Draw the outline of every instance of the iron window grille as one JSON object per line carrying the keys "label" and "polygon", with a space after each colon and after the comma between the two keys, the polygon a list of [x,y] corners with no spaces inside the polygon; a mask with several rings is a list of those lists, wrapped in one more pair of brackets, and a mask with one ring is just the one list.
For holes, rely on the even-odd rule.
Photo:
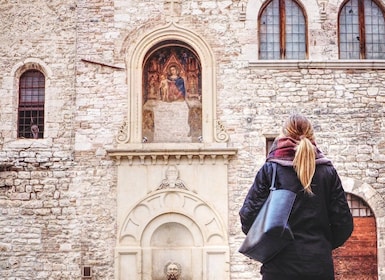
{"label": "iron window grille", "polygon": [[346,195],[349,207],[350,207],[351,212],[354,217],[370,217],[374,216],[374,215],[371,209],[367,204],[367,203],[360,198],[356,196],[349,193],[346,194]]}

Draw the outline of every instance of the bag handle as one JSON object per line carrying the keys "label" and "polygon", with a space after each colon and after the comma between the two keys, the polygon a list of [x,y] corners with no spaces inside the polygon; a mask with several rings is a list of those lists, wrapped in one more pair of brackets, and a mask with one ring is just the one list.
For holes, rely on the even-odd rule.
{"label": "bag handle", "polygon": [[277,170],[277,165],[276,163],[272,163],[273,170],[273,174],[271,175],[273,175],[270,188],[270,191],[272,191],[276,190],[275,183],[276,176]]}

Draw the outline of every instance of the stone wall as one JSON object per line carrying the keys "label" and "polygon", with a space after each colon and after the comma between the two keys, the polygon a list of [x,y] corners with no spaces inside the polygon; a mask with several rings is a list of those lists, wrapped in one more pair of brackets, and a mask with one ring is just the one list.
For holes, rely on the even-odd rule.
{"label": "stone wall", "polygon": [[[57,279],[63,276],[69,279],[79,275],[80,245],[80,237],[78,233],[81,228],[77,218],[76,199],[77,194],[71,193],[72,180],[75,166],[73,149],[74,127],[74,92],[76,43],[76,4],[70,1],[64,4],[59,1],[17,1],[2,1],[0,9],[1,17],[1,66],[0,85],[1,107],[0,120],[1,124],[0,189],[0,279],[31,279],[31,275],[37,279]],[[18,79],[22,71],[36,67],[42,71],[46,78],[46,131],[45,139],[34,141],[23,139],[16,140],[17,128]]]}
{"label": "stone wall", "polygon": [[[258,61],[256,17],[263,1],[111,1],[43,1],[3,0],[0,7],[1,44],[0,107],[0,278],[5,279],[53,279],[80,279],[82,265],[91,266],[94,279],[114,279],[114,247],[116,243],[116,163],[107,156],[106,150],[115,146],[119,128],[128,114],[130,88],[127,71],[133,66],[126,64],[126,50],[133,48],[143,34],[172,22],[201,36],[211,49],[215,58],[217,98],[216,114],[230,134],[229,146],[239,149],[237,157],[230,162],[228,184],[229,196],[229,233],[231,253],[231,279],[259,279],[258,265],[236,252],[244,236],[240,230],[238,211],[257,171],[264,161],[265,152],[265,138],[279,134],[282,121],[292,112],[303,112],[313,121],[319,146],[334,163],[341,175],[370,184],[383,199],[379,209],[385,206],[384,132],[385,68],[381,63],[371,66],[359,64],[325,63],[338,58],[336,30],[339,1],[328,1],[326,20],[322,21],[316,0],[303,3],[307,13],[309,37],[309,61],[324,61],[314,67],[311,63],[264,64]],[[21,69],[41,65],[46,77],[46,127],[44,140],[16,139],[17,107],[17,80]]]}
{"label": "stone wall", "polygon": [[[293,71],[252,69],[250,75],[252,82],[247,83],[247,88],[239,90],[241,96],[245,96],[244,108],[235,106],[235,98],[229,94],[224,98],[220,98],[225,105],[226,110],[232,109],[229,114],[233,118],[227,122],[231,122],[237,117],[237,125],[232,126],[231,140],[239,146],[239,155],[237,160],[232,162],[229,181],[232,194],[230,198],[230,224],[238,224],[238,217],[239,206],[246,194],[258,169],[264,163],[265,147],[265,136],[278,135],[282,126],[283,121],[291,112],[299,112],[309,116],[314,125],[317,143],[321,149],[334,163],[340,175],[368,183],[384,198],[383,176],[384,178],[383,159],[384,128],[383,123],[384,106],[383,102],[384,92],[381,86],[384,82],[384,71],[362,71],[317,69],[305,69]],[[246,279],[251,272],[242,265],[236,265],[237,271],[234,271],[235,279]],[[242,239],[240,227],[229,229],[234,235],[234,252]],[[234,253],[235,263],[244,263],[243,259]],[[252,276],[258,278],[258,272]],[[252,118],[249,123],[247,117]]]}

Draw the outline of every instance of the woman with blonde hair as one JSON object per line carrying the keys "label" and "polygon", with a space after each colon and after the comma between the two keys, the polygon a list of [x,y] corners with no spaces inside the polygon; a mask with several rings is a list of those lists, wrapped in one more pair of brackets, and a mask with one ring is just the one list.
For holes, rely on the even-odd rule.
{"label": "woman with blonde hair", "polygon": [[272,259],[262,265],[261,272],[263,280],[331,280],[335,279],[332,255],[332,250],[342,245],[350,236],[353,230],[353,220],[340,179],[330,160],[327,159],[317,147],[312,126],[307,118],[297,113],[289,117],[284,126],[282,135],[275,140],[264,164],[258,172],[239,213],[243,231],[246,235],[268,195],[272,177],[273,164],[277,165],[275,188],[280,189],[288,189],[298,194],[289,219],[289,224],[294,236],[293,242]]}

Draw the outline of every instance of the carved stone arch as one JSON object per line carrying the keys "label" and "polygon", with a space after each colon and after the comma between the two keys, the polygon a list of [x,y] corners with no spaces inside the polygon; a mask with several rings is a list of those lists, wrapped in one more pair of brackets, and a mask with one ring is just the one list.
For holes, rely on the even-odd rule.
{"label": "carved stone arch", "polygon": [[370,185],[361,181],[346,177],[341,177],[342,184],[345,191],[363,199],[366,202],[373,212],[375,217],[376,230],[377,234],[377,257],[378,275],[379,279],[383,279],[385,276],[385,245],[382,239],[383,232],[385,231],[385,207],[384,209],[385,202],[381,195]]}
{"label": "carved stone arch", "polygon": [[228,136],[224,128],[216,118],[216,86],[215,59],[210,47],[199,35],[174,23],[171,23],[167,25],[150,31],[146,33],[134,42],[129,43],[125,42],[126,48],[124,52],[129,86],[128,101],[128,113],[126,122],[122,127],[119,135],[117,139],[120,144],[133,143],[141,143],[143,139],[142,134],[142,95],[142,82],[143,78],[142,67],[148,52],[155,46],[168,41],[179,41],[191,47],[195,52],[201,61],[202,73],[202,125],[202,138],[203,142],[227,142]]}
{"label": "carved stone arch", "polygon": [[118,239],[116,250],[118,259],[116,269],[117,279],[140,279],[144,280],[163,279],[165,265],[170,262],[175,262],[179,264],[183,272],[183,279],[187,280],[198,279],[228,279],[229,275],[228,261],[229,255],[227,230],[223,221],[213,208],[195,194],[186,190],[169,190],[157,190],[148,195],[129,210],[119,230]]}
{"label": "carved stone arch", "polygon": [[44,74],[46,79],[46,83],[48,81],[52,75],[52,71],[45,62],[37,58],[28,58],[14,65],[11,71],[11,76],[16,78],[18,80],[20,77],[25,71],[35,69],[33,70],[38,70]]}
{"label": "carved stone arch", "polygon": [[384,225],[385,229],[385,223],[382,221],[385,221],[385,209],[383,206],[385,202],[381,195],[370,185],[361,181],[346,177],[340,177],[345,191],[355,195],[363,199],[370,207],[374,213],[377,221],[381,221],[378,224],[379,226]]}
{"label": "carved stone arch", "polygon": [[[142,248],[157,247],[169,247],[169,248],[190,246],[199,247],[204,246],[203,236],[200,228],[191,218],[180,213],[174,212],[164,213],[156,217],[147,224],[143,232],[142,238],[140,242]],[[166,232],[165,228],[173,229],[177,233],[182,233],[178,236],[169,230],[166,235],[162,233]],[[174,237],[170,241],[170,236]],[[178,238],[182,236],[182,240]]]}
{"label": "carved stone arch", "polygon": [[[251,23],[250,24],[250,28],[252,25],[252,21],[254,24],[254,29],[259,25],[256,25],[261,9],[265,5],[271,1],[249,0],[251,1],[247,1],[246,8],[246,20]],[[308,1],[298,0],[294,0],[303,8],[303,12],[310,17],[315,17],[319,16],[318,10],[319,11],[323,10],[326,7],[321,4],[325,2],[327,3],[327,1],[321,0],[312,0]]]}
{"label": "carved stone arch", "polygon": [[[202,241],[197,242],[205,246],[210,245],[226,245],[228,242],[227,231],[223,222],[220,217],[210,205],[194,194],[186,190],[161,190],[150,194],[131,209],[127,215],[120,229],[119,240],[120,244],[137,246],[141,244],[149,246],[152,234],[162,223],[175,222],[184,225],[188,228],[194,223],[194,233],[199,232],[202,237]],[[176,219],[168,219],[171,212]]]}

